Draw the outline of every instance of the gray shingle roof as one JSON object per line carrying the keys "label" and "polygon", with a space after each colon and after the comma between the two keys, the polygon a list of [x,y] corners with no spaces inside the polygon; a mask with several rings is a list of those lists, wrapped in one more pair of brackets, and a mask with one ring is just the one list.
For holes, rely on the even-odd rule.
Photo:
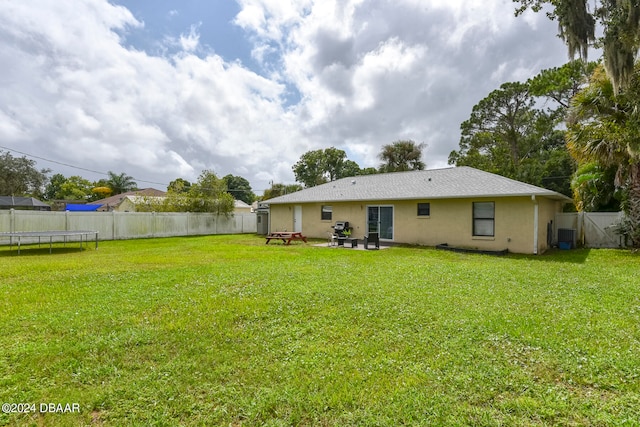
{"label": "gray shingle roof", "polygon": [[351,201],[434,199],[480,197],[541,196],[559,200],[570,201],[571,199],[559,193],[539,187],[469,167],[455,167],[450,168],[357,176],[338,180],[268,200],[271,204]]}

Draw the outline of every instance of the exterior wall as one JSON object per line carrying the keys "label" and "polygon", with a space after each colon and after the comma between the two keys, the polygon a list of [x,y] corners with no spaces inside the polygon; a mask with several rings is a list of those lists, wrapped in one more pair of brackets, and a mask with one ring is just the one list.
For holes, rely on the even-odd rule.
{"label": "exterior wall", "polygon": [[[293,230],[293,205],[276,205],[270,206],[269,219],[269,232],[280,231],[289,231]],[[307,226],[306,222],[309,220],[303,209],[303,233],[308,234],[306,230]]]}
{"label": "exterior wall", "polygon": [[116,206],[113,210],[119,212],[136,212],[136,207],[134,203],[129,197],[125,197],[120,204]]}
{"label": "exterior wall", "polygon": [[237,208],[239,207],[234,208],[234,214],[250,214],[253,212],[251,207],[250,206],[248,207],[243,207]]}
{"label": "exterior wall", "polygon": [[[543,253],[549,249],[554,240],[553,224],[557,213],[562,212],[562,203],[557,201],[543,198],[537,198],[539,214],[538,229],[538,253]],[[548,230],[548,225],[551,225],[551,236],[547,236]],[[548,243],[548,237],[550,238],[551,244]]]}
{"label": "exterior wall", "polygon": [[[391,242],[432,246],[444,243],[455,246],[485,250],[502,250],[507,249],[511,252],[522,253],[543,253],[547,248],[547,225],[561,209],[561,203],[543,198],[537,198],[535,202],[529,197],[509,197],[503,198],[452,199],[325,203],[332,207],[332,220],[321,220],[321,210],[323,203],[302,204],[302,230],[305,235],[314,238],[326,238],[336,221],[348,221],[353,229],[353,237],[363,238],[367,231],[367,206],[394,206],[394,238]],[[473,202],[495,202],[495,231],[492,237],[473,236]],[[293,205],[284,205],[271,205],[271,231],[293,230]],[[430,203],[430,216],[420,218],[417,213],[417,203]],[[538,203],[538,218],[537,247],[534,243],[534,204]]]}

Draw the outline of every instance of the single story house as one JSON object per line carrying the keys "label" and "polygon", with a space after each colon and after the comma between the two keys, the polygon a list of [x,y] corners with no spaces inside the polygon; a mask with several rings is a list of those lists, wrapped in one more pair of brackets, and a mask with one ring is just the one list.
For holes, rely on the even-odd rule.
{"label": "single story house", "polygon": [[136,204],[144,201],[145,200],[155,200],[166,196],[166,192],[152,188],[146,188],[139,190],[131,191],[111,196],[107,198],[87,203],[91,205],[101,205],[97,211],[136,212]]}
{"label": "single story house", "polygon": [[367,175],[345,178],[268,200],[270,206],[269,231],[300,231],[308,237],[326,238],[336,221],[348,221],[354,238],[362,238],[372,232],[378,232],[381,242],[413,244],[429,246],[444,244],[454,247],[492,251],[507,250],[514,253],[537,254],[543,252],[551,245],[554,215],[561,212],[564,204],[572,202],[571,198],[556,192],[469,167],[453,167],[440,169]]}

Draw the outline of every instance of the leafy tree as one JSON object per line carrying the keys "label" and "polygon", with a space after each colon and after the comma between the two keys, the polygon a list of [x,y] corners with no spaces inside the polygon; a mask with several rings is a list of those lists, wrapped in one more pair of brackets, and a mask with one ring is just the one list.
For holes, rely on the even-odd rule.
{"label": "leafy tree", "polygon": [[346,154],[343,150],[337,149],[335,147],[331,147],[324,150],[324,160],[323,165],[329,182],[348,176],[349,176],[346,170],[348,168],[357,174],[359,168],[355,162],[346,159]]}
{"label": "leafy tree", "polygon": [[425,143],[418,144],[410,140],[400,140],[383,146],[379,157],[383,162],[380,166],[379,170],[384,173],[389,172],[393,172],[415,170],[422,170],[426,167],[425,163],[421,161],[422,153]]}
{"label": "leafy tree", "polygon": [[331,147],[329,148],[310,151],[303,154],[300,159],[292,168],[296,177],[296,181],[303,183],[307,188],[349,176],[354,176],[360,174],[360,169],[357,163],[346,159],[346,153],[342,150]]}
{"label": "leafy tree", "polygon": [[55,193],[54,198],[60,200],[82,200],[87,201],[91,199],[94,186],[91,182],[79,176],[71,176],[61,183],[57,192]]}
{"label": "leafy tree", "polygon": [[46,187],[45,196],[46,200],[74,200],[93,201],[102,199],[110,196],[112,192],[111,188],[104,186],[107,180],[101,180],[93,183],[79,176],[72,176],[68,178],[61,174],[54,174]]}
{"label": "leafy tree", "polygon": [[473,107],[471,117],[461,124],[460,150],[451,152],[448,163],[460,166],[471,166],[516,179],[522,179],[526,176],[535,176],[536,172],[527,170],[526,166],[535,167],[535,162],[527,162],[532,154],[537,154],[547,140],[553,144],[554,140],[549,141],[554,135],[554,122],[549,116],[535,108],[536,100],[529,94],[528,85],[524,83],[504,83],[499,89],[495,90]]}
{"label": "leafy tree", "polygon": [[43,198],[44,194],[45,185],[47,181],[47,174],[51,171],[48,169],[37,169],[35,161],[28,159],[24,156],[20,158],[13,157],[9,152],[4,152],[0,151],[0,195],[25,196],[30,197]]}
{"label": "leafy tree", "polygon": [[360,169],[358,175],[367,175],[378,174],[379,172],[379,170],[377,168],[373,167],[368,167],[366,168]]}
{"label": "leafy tree", "polygon": [[266,200],[270,199],[295,192],[303,189],[301,185],[295,184],[287,185],[279,183],[273,183],[270,189],[265,190],[263,195],[262,200]]}
{"label": "leafy tree", "polygon": [[470,166],[557,191],[568,196],[572,194],[570,183],[575,167],[575,162],[566,149],[563,130],[559,126],[564,120],[571,99],[587,80],[587,74],[596,64],[585,64],[580,61],[573,61],[560,67],[545,70],[525,83],[506,83],[473,107],[471,117],[461,125],[462,134],[459,151],[453,151],[449,157],[449,164]]}
{"label": "leafy tree", "polygon": [[[360,169],[359,165],[355,162],[350,160],[345,160],[342,166],[342,169],[340,174],[340,178],[349,177],[367,174],[365,169]],[[377,173],[376,168],[371,168],[375,171],[372,173]]]}
{"label": "leafy tree", "polygon": [[[636,56],[640,45],[640,3],[634,0],[594,0],[592,10],[589,9],[587,0],[512,0],[521,5],[516,11],[516,16],[530,8],[536,12],[540,11],[545,4],[550,4],[554,9],[547,13],[550,19],[557,20],[559,25],[559,34],[568,47],[570,56],[574,57],[578,53],[581,58],[586,60],[589,47],[593,46],[601,48],[603,56],[605,69],[612,82],[613,93],[617,93],[631,84]],[[596,27],[602,28],[602,37],[596,38]]]}
{"label": "leafy tree", "polygon": [[[180,210],[174,208],[174,206],[169,203],[167,198],[160,197],[154,196],[147,196],[145,195],[137,197],[135,205],[135,212],[175,212]],[[187,209],[183,211],[189,211]]]}
{"label": "leafy tree", "polygon": [[324,157],[323,159],[324,150],[313,150],[315,151],[310,151],[303,154],[300,159],[292,168],[296,178],[296,181],[303,183],[305,187],[312,187],[327,182],[327,180],[324,174]]}
{"label": "leafy tree", "polygon": [[188,193],[190,189],[192,184],[188,181],[182,178],[178,178],[170,182],[169,186],[167,188],[168,192],[181,193]]}
{"label": "leafy tree", "polygon": [[112,191],[109,187],[103,186],[96,186],[96,183],[94,183],[94,187],[92,190],[93,197],[92,195],[91,200],[93,201],[103,199],[108,197],[112,195]]}
{"label": "leafy tree", "polygon": [[251,188],[249,181],[244,178],[240,176],[234,176],[228,173],[223,179],[227,186],[227,190],[236,200],[241,200],[250,205],[255,201],[256,197]]}
{"label": "leafy tree", "polygon": [[45,200],[54,200],[58,198],[57,196],[61,191],[61,186],[65,183],[67,178],[64,175],[57,173],[50,178],[48,183],[45,189],[44,196]]}
{"label": "leafy tree", "polygon": [[177,207],[193,212],[206,212],[215,213],[221,215],[230,215],[234,210],[235,206],[233,197],[227,192],[227,188],[223,179],[217,177],[213,171],[209,170],[204,170],[200,175],[197,182],[191,186],[189,192],[186,196],[176,195],[175,200],[179,202]]}
{"label": "leafy tree", "polygon": [[597,63],[591,62],[586,63],[580,60],[573,60],[561,66],[543,70],[536,76],[528,80],[528,88],[531,95],[552,100],[557,104],[557,108],[550,111],[555,112],[559,120],[563,120],[566,112],[570,106],[571,100],[584,86],[587,82],[589,77],[596,68]]}
{"label": "leafy tree", "polygon": [[133,191],[137,189],[137,184],[133,178],[125,173],[117,174],[109,170],[108,175],[109,177],[105,184],[112,189],[114,195],[121,194],[126,192]]}
{"label": "leafy tree", "polygon": [[579,211],[594,212],[617,212],[621,209],[620,201],[622,193],[614,184],[617,167],[611,167],[605,168],[595,162],[590,162],[580,166],[576,172],[571,182],[576,206]]}
{"label": "leafy tree", "polygon": [[[234,199],[231,195],[227,193],[227,188],[223,179],[218,178],[214,172],[209,170],[204,170],[200,175],[197,182],[192,184],[180,178],[171,182],[168,188],[167,196],[162,204],[157,203],[157,199],[150,198],[144,203],[149,207],[145,208],[156,211],[177,212],[208,212],[223,215],[230,215],[234,209]],[[188,191],[185,191],[187,184],[188,184]]]}
{"label": "leafy tree", "polygon": [[568,128],[567,139],[570,152],[581,163],[595,162],[605,168],[617,167],[615,184],[627,190],[627,200],[624,206],[628,219],[625,230],[634,247],[640,247],[640,101],[640,65],[625,91],[616,93],[613,82],[609,79],[602,66],[596,70],[589,85],[574,97],[571,110],[571,121]]}

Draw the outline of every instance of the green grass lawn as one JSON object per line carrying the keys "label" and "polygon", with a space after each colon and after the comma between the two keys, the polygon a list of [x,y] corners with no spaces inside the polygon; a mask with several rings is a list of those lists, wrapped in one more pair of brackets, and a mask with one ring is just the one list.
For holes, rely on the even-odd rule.
{"label": "green grass lawn", "polygon": [[[620,250],[558,251],[539,256],[495,257],[447,252],[426,248],[397,247],[379,251],[322,248],[303,244],[264,244],[264,238],[242,235],[101,242],[99,250],[55,247],[51,256],[47,249],[23,248],[21,255],[0,246],[0,403],[36,404],[35,414],[0,413],[0,425],[211,426],[367,426],[434,425],[512,426],[541,425],[640,425],[640,255]],[[40,413],[40,403],[79,404],[79,413]]]}

